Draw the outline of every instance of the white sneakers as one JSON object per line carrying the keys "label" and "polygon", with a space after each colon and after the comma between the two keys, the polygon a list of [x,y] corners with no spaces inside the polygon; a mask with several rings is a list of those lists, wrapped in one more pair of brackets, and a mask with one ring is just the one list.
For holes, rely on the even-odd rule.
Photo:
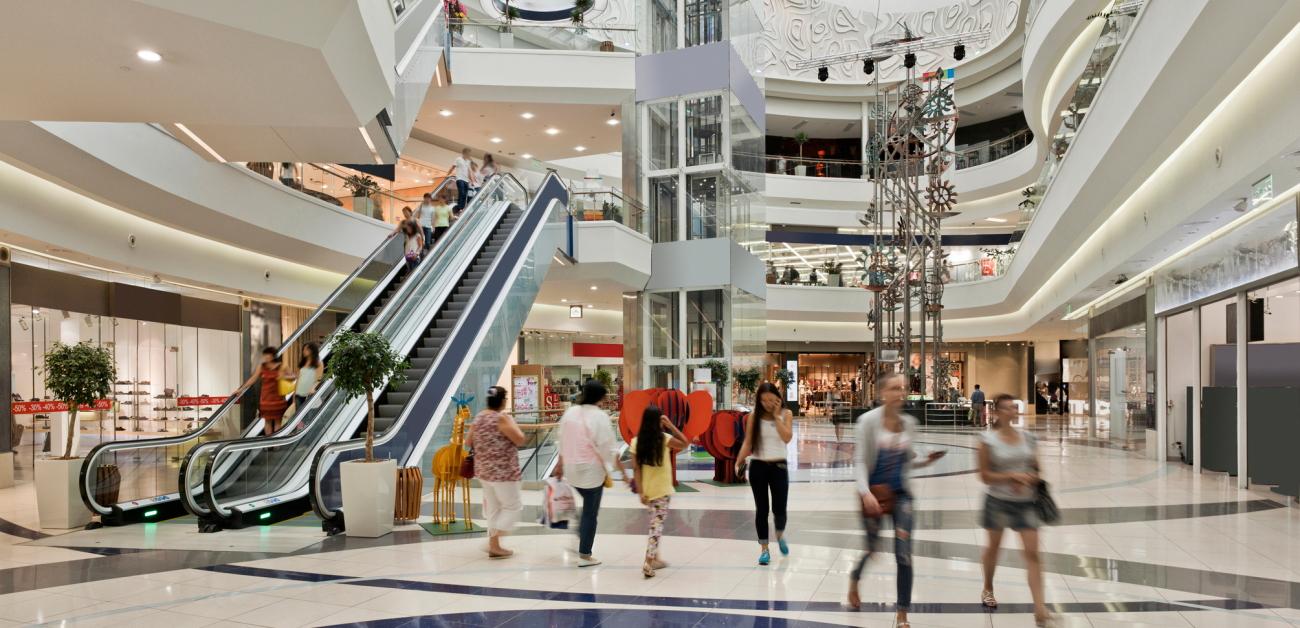
{"label": "white sneakers", "polygon": [[579,554],[578,563],[579,568],[600,565],[602,562],[591,555],[584,556]]}

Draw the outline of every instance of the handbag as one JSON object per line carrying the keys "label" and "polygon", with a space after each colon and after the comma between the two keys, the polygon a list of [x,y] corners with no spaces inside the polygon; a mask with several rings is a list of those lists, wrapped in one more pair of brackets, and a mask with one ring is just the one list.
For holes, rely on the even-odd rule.
{"label": "handbag", "polygon": [[1040,480],[1037,486],[1033,505],[1040,519],[1046,524],[1056,524],[1060,519],[1060,510],[1050,492],[1046,481]]}
{"label": "handbag", "polygon": [[459,470],[459,474],[462,478],[471,479],[475,477],[475,460],[473,451],[469,451],[471,452],[462,458]]}
{"label": "handbag", "polygon": [[894,491],[886,484],[873,484],[869,486],[869,491],[880,505],[881,515],[891,514],[893,509],[896,497]]}
{"label": "handbag", "polygon": [[286,397],[296,392],[296,384],[294,381],[284,378],[279,378],[277,381],[277,393],[279,396]]}

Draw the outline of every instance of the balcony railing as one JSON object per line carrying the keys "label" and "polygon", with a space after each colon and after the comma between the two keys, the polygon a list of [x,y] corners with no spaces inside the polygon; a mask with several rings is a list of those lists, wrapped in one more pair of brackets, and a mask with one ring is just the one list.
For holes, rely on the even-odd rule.
{"label": "balcony railing", "polygon": [[1002,138],[968,146],[958,147],[955,152],[955,168],[959,170],[992,162],[1008,156],[1030,145],[1033,139],[1033,133],[1027,129],[1022,129]]}
{"label": "balcony railing", "polygon": [[424,182],[397,189],[393,182],[372,179],[380,187],[369,194],[357,195],[347,187],[348,176],[364,174],[339,165],[308,163],[268,162],[248,162],[241,165],[256,173],[279,182],[285,186],[328,203],[386,222],[397,222],[401,214],[401,209],[408,206],[414,209],[420,204],[424,193],[437,191],[445,178],[445,169],[404,159],[399,166],[405,170],[419,169]]}
{"label": "balcony railing", "polygon": [[618,222],[639,233],[645,234],[645,209],[641,204],[624,196],[621,191],[610,188],[602,190],[576,190],[571,192],[572,212],[577,221],[611,221]]}
{"label": "balcony railing", "polygon": [[561,25],[539,24],[513,24],[507,25],[500,21],[450,18],[447,23],[452,47],[619,52],[635,52],[636,30],[635,26],[617,25],[594,25],[572,24]]}
{"label": "balcony railing", "polygon": [[[792,285],[812,287],[831,287],[864,288],[862,266],[856,263],[852,265],[845,263],[838,278],[834,280],[821,265],[811,271],[805,266],[800,271],[800,275],[792,280],[787,270],[778,270],[774,275],[769,266],[768,283],[778,285]],[[944,269],[944,279],[946,285],[973,283],[994,279],[1002,276],[1009,267],[1011,255],[1001,255],[948,266]],[[783,269],[788,267],[777,261],[777,269]]]}

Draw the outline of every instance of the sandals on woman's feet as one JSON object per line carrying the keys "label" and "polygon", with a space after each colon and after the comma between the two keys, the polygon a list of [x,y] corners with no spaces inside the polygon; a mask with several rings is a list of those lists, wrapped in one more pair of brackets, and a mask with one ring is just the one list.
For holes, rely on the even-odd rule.
{"label": "sandals on woman's feet", "polygon": [[488,554],[490,559],[502,559],[507,558],[513,556],[514,552],[510,550],[504,550],[501,552],[495,552],[489,551]]}
{"label": "sandals on woman's feet", "polygon": [[652,569],[657,570],[666,568],[670,565],[666,562],[658,559],[656,559],[651,563]]}
{"label": "sandals on woman's feet", "polygon": [[994,609],[998,608],[998,603],[992,592],[993,591],[985,590],[981,592],[981,603],[985,608]]}
{"label": "sandals on woman's feet", "polygon": [[644,578],[651,578],[656,575],[655,570],[651,563],[643,563],[642,571]]}

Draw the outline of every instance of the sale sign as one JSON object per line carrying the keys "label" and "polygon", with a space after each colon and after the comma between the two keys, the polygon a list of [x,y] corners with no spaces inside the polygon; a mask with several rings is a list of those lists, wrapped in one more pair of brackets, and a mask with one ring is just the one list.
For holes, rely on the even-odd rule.
{"label": "sale sign", "polygon": [[994,259],[990,258],[983,258],[979,260],[981,276],[989,277],[990,276],[994,276],[996,271],[996,263]]}
{"label": "sale sign", "polygon": [[[11,402],[11,412],[15,415],[23,415],[43,413],[59,413],[68,411],[68,405],[61,401],[36,401],[32,402]],[[107,399],[99,399],[92,405],[79,405],[79,411],[90,411],[111,410],[113,401]]]}
{"label": "sale sign", "polygon": [[221,405],[231,398],[228,396],[182,396],[177,399],[177,407],[212,406]]}

